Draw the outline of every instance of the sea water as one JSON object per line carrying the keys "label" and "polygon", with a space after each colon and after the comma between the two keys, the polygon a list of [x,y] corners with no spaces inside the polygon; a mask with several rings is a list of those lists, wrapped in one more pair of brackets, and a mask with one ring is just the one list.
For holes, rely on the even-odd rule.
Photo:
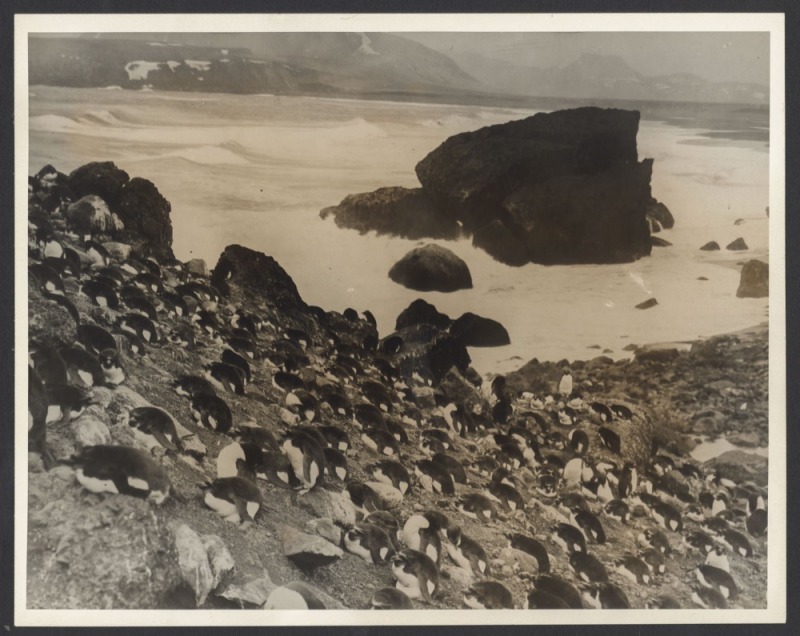
{"label": "sea water", "polygon": [[[66,174],[88,161],[112,161],[131,175],[150,179],[171,203],[175,254],[179,259],[204,258],[212,268],[225,245],[237,243],[272,255],[292,277],[305,301],[329,310],[368,309],[376,316],[381,337],[393,332],[396,316],[415,298],[423,298],[454,318],[468,311],[500,321],[510,333],[511,346],[469,350],[475,367],[483,374],[509,371],[535,357],[541,360],[586,359],[604,353],[615,359],[631,355],[629,344],[689,340],[744,328],[767,320],[768,299],[736,299],[740,262],[768,256],[768,149],[764,140],[750,140],[738,128],[757,129],[744,110],[739,122],[709,134],[714,115],[693,116],[690,106],[666,116],[643,113],[637,140],[640,158],[653,157],[652,194],[672,210],[676,227],[658,234],[673,244],[631,264],[509,267],[498,263],[467,240],[440,242],[466,261],[472,274],[474,288],[449,294],[408,290],[392,282],[386,273],[409,249],[428,241],[412,241],[341,229],[318,216],[321,209],[339,203],[346,195],[389,186],[418,187],[415,164],[451,135],[533,115],[536,108],[451,105],[303,97],[156,92],[32,86],[30,90],[30,175],[49,162]],[[744,252],[726,252],[725,245],[741,235],[751,249]],[[724,248],[719,252],[703,252],[697,248],[714,239]],[[634,309],[636,304],[655,297],[659,305],[647,310]]]}

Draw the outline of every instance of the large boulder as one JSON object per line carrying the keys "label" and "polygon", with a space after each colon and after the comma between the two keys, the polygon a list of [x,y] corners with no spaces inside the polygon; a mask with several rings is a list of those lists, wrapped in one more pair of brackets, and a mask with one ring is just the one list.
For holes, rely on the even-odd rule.
{"label": "large boulder", "polygon": [[437,327],[441,329],[446,329],[451,325],[452,321],[446,314],[439,312],[433,304],[429,303],[422,299],[416,299],[405,309],[397,316],[395,330],[399,330],[419,324],[429,324]]}
{"label": "large boulder", "polygon": [[667,206],[653,198],[651,198],[647,205],[646,212],[646,217],[650,220],[657,222],[662,229],[671,229],[674,225],[674,218]]}
{"label": "large boulder", "polygon": [[434,244],[428,244],[410,251],[389,270],[389,277],[395,282],[413,290],[449,292],[472,288],[472,281],[470,272],[465,262],[448,249]]}
{"label": "large boulder", "polygon": [[363,234],[374,230],[378,235],[385,234],[411,239],[429,238],[442,239],[453,239],[457,237],[459,229],[456,221],[439,213],[434,204],[421,188],[410,189],[401,187],[385,187],[372,192],[349,195],[343,199],[339,205],[326,208],[320,212],[320,216],[324,219],[332,215],[337,226],[356,230]]}
{"label": "large boulder", "polygon": [[534,115],[528,118],[453,136],[418,163],[416,171],[421,184],[443,213],[462,222],[467,231],[473,232],[495,219],[501,220],[511,233],[525,244],[531,261],[543,263],[598,263],[630,261],[650,253],[649,233],[646,212],[651,200],[650,189],[651,159],[639,163],[636,144],[639,112],[588,107]]}
{"label": "large boulder", "polygon": [[454,321],[450,329],[450,334],[466,346],[483,347],[489,347],[502,346],[510,344],[510,337],[504,326],[497,321],[467,312]]}
{"label": "large boulder", "polygon": [[123,225],[120,219],[112,213],[103,199],[96,195],[87,195],[68,206],[66,213],[66,218],[72,230],[83,236],[92,236],[99,234],[111,236],[115,235],[123,229]]}
{"label": "large boulder", "polygon": [[721,249],[719,244],[715,241],[709,241],[699,248],[700,250],[707,251],[716,251]]}
{"label": "large boulder", "polygon": [[129,181],[129,174],[118,167],[112,162],[91,162],[80,167],[71,172],[68,178],[68,184],[75,196],[79,198],[89,195],[96,195],[102,198],[114,211],[120,202],[120,197],[125,186]]}
{"label": "large boulder", "polygon": [[137,247],[139,252],[146,256],[153,256],[160,260],[174,260],[172,249],[173,231],[170,217],[171,205],[160,193],[155,185],[147,179],[136,177],[126,183],[119,196],[119,203],[116,209],[111,204],[112,209],[117,212],[125,227],[126,241]]}
{"label": "large boulder", "polygon": [[524,243],[499,219],[495,219],[476,229],[473,235],[472,242],[474,246],[483,249],[496,260],[507,265],[516,266],[521,266],[529,262],[528,252]]}
{"label": "large boulder", "polygon": [[735,251],[744,251],[749,249],[748,245],[741,236],[730,243],[726,246],[726,250]]}
{"label": "large boulder", "polygon": [[746,297],[753,298],[767,297],[769,294],[769,264],[756,260],[750,260],[742,267],[739,286],[736,293],[737,297],[742,298]]}

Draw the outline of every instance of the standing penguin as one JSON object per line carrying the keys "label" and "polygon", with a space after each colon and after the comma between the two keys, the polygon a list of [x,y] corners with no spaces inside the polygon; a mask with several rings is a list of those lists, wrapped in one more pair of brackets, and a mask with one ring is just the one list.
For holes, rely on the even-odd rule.
{"label": "standing penguin", "polygon": [[291,464],[296,477],[304,486],[299,494],[305,494],[318,485],[323,478],[325,467],[325,458],[323,449],[317,441],[310,435],[301,431],[288,431],[281,446],[282,450],[289,460]]}
{"label": "standing penguin", "polygon": [[393,557],[391,561],[392,572],[397,581],[396,588],[402,591],[411,599],[421,597],[428,602],[432,602],[432,597],[438,589],[439,579],[439,572],[434,561],[427,554],[411,549],[404,549]]}
{"label": "standing penguin", "polygon": [[573,378],[571,372],[569,368],[565,368],[561,377],[558,388],[558,392],[562,397],[567,398],[572,395],[573,389]]}

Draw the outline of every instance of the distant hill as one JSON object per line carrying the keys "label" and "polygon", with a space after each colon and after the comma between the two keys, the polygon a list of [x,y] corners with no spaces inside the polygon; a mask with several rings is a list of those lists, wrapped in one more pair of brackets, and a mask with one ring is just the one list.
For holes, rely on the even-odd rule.
{"label": "distant hill", "polygon": [[634,70],[623,57],[588,54],[561,68],[542,68],[523,66],[478,55],[454,52],[451,57],[396,34],[384,33],[183,33],[89,34],[69,36],[31,36],[29,50],[29,83],[89,87],[114,85],[134,89],[149,87],[156,89],[244,93],[263,92],[396,97],[443,98],[466,102],[509,96],[539,98],[734,103],[762,105],[768,103],[769,88],[756,84],[711,82],[689,73],[647,77]]}

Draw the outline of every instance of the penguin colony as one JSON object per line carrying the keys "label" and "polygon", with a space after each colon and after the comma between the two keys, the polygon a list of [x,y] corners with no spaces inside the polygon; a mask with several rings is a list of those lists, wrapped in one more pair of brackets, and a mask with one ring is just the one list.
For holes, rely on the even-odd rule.
{"label": "penguin colony", "polygon": [[[46,470],[61,462],[75,468],[76,486],[104,496],[146,497],[158,512],[175,505],[196,505],[247,532],[269,529],[270,500],[287,491],[296,505],[316,489],[342,493],[357,511],[356,523],[340,528],[344,555],[379,571],[383,583],[359,608],[392,609],[456,607],[496,609],[732,608],[746,580],[735,577],[762,548],[767,530],[767,490],[752,483],[733,483],[673,453],[655,447],[648,461],[636,465],[623,459],[626,441],[618,424],[639,418],[636,405],[583,399],[568,368],[549,396],[510,392],[502,375],[475,391],[470,404],[450,396],[422,370],[404,377],[394,363],[404,346],[396,334],[379,344],[374,337],[354,346],[326,324],[327,312],[309,307],[318,327],[313,330],[275,305],[234,304],[229,293],[177,262],[119,254],[90,224],[78,227],[62,213],[69,200],[32,208],[29,217],[29,294],[64,308],[74,323],[73,339],[29,339],[29,450],[40,455]],[[134,443],[85,446],[67,457],[56,457],[48,444],[48,432],[67,426],[93,404],[93,389],[125,386],[131,372],[158,354],[192,362],[170,387],[185,400],[184,409],[172,412],[157,404],[133,408],[123,417]],[[324,608],[324,604],[303,581],[291,581],[272,592],[265,608]],[[176,492],[166,459],[179,456],[199,469],[195,492]],[[31,201],[51,200],[58,173],[48,167],[31,179]],[[280,416],[267,421],[244,420],[248,401],[268,402]],[[205,458],[188,448],[192,436],[216,441],[217,457]],[[375,330],[372,315],[348,310],[340,318]],[[621,553],[613,547],[620,536],[633,537],[637,549]],[[420,406],[415,389],[432,390],[436,405]],[[677,569],[671,563],[676,554],[687,556],[696,567]],[[504,538],[502,546],[481,544],[488,531]]]}

